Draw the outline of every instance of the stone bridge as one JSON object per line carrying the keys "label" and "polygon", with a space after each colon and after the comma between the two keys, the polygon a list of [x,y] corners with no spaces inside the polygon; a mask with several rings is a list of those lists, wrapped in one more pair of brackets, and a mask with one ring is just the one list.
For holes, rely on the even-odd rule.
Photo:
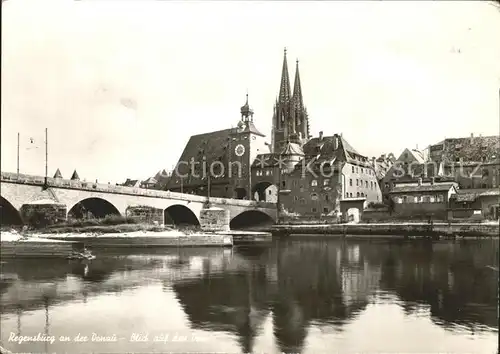
{"label": "stone bridge", "polygon": [[212,207],[228,209],[232,228],[250,226],[266,222],[274,222],[276,218],[276,204],[256,201],[219,198],[208,198],[203,196],[164,191],[72,180],[44,177],[5,172],[1,172],[0,194],[1,198],[1,218],[2,224],[6,224],[8,220],[16,220],[22,224],[22,218],[21,208],[25,205],[52,203],[66,206],[66,217],[75,210],[77,205],[82,205],[96,217],[102,217],[111,214],[127,216],[132,207],[148,207],[161,212],[161,223],[188,224],[200,225],[200,213],[208,199]]}

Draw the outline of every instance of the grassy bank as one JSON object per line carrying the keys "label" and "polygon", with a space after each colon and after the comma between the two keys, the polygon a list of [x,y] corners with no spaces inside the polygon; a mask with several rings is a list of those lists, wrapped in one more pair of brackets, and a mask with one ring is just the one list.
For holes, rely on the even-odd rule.
{"label": "grassy bank", "polygon": [[[59,234],[74,233],[94,233],[98,234],[117,233],[144,231],[157,232],[173,230],[180,230],[185,233],[189,233],[198,231],[200,227],[190,226],[166,226],[144,223],[134,218],[129,218],[121,216],[111,215],[101,219],[75,220],[69,220],[64,223],[38,228],[24,228],[24,232],[28,234],[33,233]],[[22,227],[4,227],[1,231],[16,230],[21,231]]]}

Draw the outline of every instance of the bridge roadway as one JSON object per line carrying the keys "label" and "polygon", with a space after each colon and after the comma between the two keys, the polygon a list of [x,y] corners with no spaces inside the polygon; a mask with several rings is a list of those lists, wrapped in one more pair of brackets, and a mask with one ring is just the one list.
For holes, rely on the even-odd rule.
{"label": "bridge roadway", "polygon": [[[127,208],[135,206],[147,206],[162,210],[165,212],[176,211],[168,214],[174,219],[179,218],[186,221],[186,216],[195,216],[199,224],[200,212],[208,198],[203,196],[164,191],[72,180],[53,178],[48,178],[45,183],[45,177],[5,172],[1,172],[0,194],[2,201],[2,214],[8,209],[14,209],[20,218],[20,210],[23,205],[47,200],[66,205],[68,214],[76,204],[91,200],[95,208],[110,211],[115,214],[126,215]],[[210,202],[212,206],[229,210],[231,221],[255,219],[261,221],[267,219],[271,221],[276,220],[276,205],[272,203],[224,198],[211,198]]]}

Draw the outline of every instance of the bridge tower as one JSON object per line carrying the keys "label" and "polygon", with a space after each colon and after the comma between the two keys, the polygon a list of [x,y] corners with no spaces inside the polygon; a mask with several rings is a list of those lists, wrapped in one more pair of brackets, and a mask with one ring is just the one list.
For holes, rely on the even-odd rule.
{"label": "bridge tower", "polygon": [[230,133],[231,151],[229,151],[229,169],[232,192],[232,197],[238,199],[253,199],[252,195],[252,179],[251,166],[257,155],[269,150],[265,140],[265,135],[260,132],[255,126],[253,118],[254,112],[250,106],[247,92],[245,104],[240,108],[241,117],[236,128],[233,128]]}

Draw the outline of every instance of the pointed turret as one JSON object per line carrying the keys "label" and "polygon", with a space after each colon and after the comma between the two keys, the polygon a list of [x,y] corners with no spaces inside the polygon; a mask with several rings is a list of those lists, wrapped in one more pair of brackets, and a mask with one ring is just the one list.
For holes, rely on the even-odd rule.
{"label": "pointed turret", "polygon": [[53,178],[57,179],[56,178],[62,179],[63,178],[59,168],[58,168],[55,173]]}
{"label": "pointed turret", "polygon": [[79,181],[80,179],[76,170],[75,169],[72,175],[71,180],[74,180]]}
{"label": "pointed turret", "polygon": [[240,111],[241,113],[242,120],[246,122],[251,121],[253,121],[253,115],[254,113],[252,109],[250,108],[248,100],[248,92],[246,95],[246,103],[242,106]]}
{"label": "pointed turret", "polygon": [[290,82],[287,63],[286,48],[284,50],[284,56],[282,70],[282,74],[281,78],[279,95],[278,102],[282,104],[287,102],[291,99],[291,95]]}

